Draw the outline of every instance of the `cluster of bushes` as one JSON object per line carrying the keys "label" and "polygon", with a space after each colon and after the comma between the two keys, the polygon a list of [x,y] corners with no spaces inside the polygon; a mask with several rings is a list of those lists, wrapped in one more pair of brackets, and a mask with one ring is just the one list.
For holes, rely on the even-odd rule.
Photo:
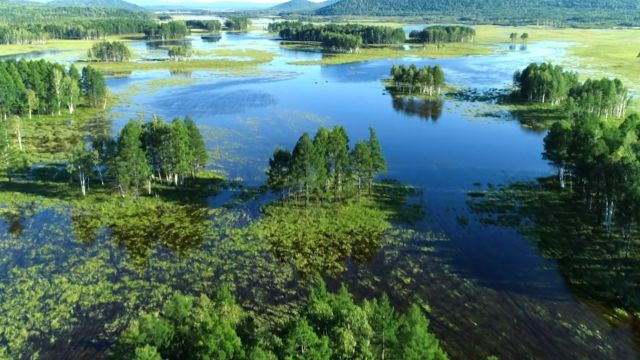
{"label": "cluster of bushes", "polygon": [[433,66],[426,66],[419,69],[414,65],[407,66],[401,65],[400,66],[394,65],[391,70],[391,80],[393,88],[403,93],[413,94],[415,92],[422,94],[426,94],[430,96],[439,95],[442,89],[445,85],[445,77],[444,72],[439,65]]}
{"label": "cluster of bushes", "polygon": [[127,46],[123,42],[115,41],[112,42],[108,41],[103,41],[93,45],[91,49],[88,52],[88,57],[95,60],[99,61],[103,61],[120,62],[127,61],[131,56],[131,52]]}
{"label": "cluster of bushes", "polygon": [[328,49],[336,51],[351,51],[356,50],[363,44],[402,44],[405,40],[405,34],[403,29],[377,26],[369,26],[353,24],[342,25],[334,24],[330,24],[322,26],[297,22],[284,21],[286,22],[273,23],[269,25],[269,31],[274,32],[278,32],[280,37],[284,40],[291,41],[301,41],[320,42]]}
{"label": "cluster of bushes", "polygon": [[44,114],[60,114],[63,106],[68,108],[69,113],[73,113],[81,98],[89,105],[96,108],[104,105],[106,101],[107,87],[103,76],[91,67],[86,67],[81,74],[73,65],[67,70],[61,65],[42,60],[38,61],[6,61],[0,62],[0,115],[6,119],[7,115],[21,115],[28,114],[30,118],[33,113]]}
{"label": "cluster of bushes", "polygon": [[185,22],[179,21],[170,21],[172,22],[153,24],[144,28],[143,32],[148,40],[165,40],[182,39],[189,34],[189,29]]}
{"label": "cluster of bushes", "polygon": [[398,313],[391,304],[386,296],[372,300],[366,300],[360,305],[356,304],[351,294],[343,287],[336,293],[329,293],[321,281],[310,293],[301,314],[292,314],[283,326],[276,326],[260,321],[237,305],[231,291],[225,286],[211,299],[204,295],[196,297],[178,293],[166,303],[161,312],[143,314],[131,323],[122,334],[110,354],[112,359],[312,359],[320,360],[341,359],[376,359],[439,360],[448,358],[447,354],[442,350],[437,339],[429,330],[429,323],[419,305],[413,305],[404,313]]}
{"label": "cluster of bushes", "polygon": [[592,113],[606,117],[623,117],[629,101],[628,90],[619,79],[588,80],[583,83],[579,83],[577,73],[566,71],[560,66],[547,63],[537,64],[533,63],[522,71],[516,72],[514,76],[514,84],[516,88],[514,95],[531,102],[549,103],[553,105],[559,105],[565,100],[571,108]]}
{"label": "cluster of bushes", "polygon": [[448,26],[439,26],[431,26],[419,31],[412,31],[409,36],[411,40],[423,43],[446,43],[467,42],[472,42],[476,34],[475,29],[465,26],[458,26],[454,25]]}
{"label": "cluster of bushes", "polygon": [[308,133],[304,133],[299,139],[292,152],[281,148],[276,149],[269,162],[268,177],[268,185],[272,191],[281,193],[283,197],[292,196],[296,199],[304,199],[307,206],[314,197],[317,201],[333,200],[344,200],[350,189],[355,189],[358,197],[367,184],[370,193],[372,188],[372,183],[377,174],[386,171],[386,162],[383,156],[379,141],[374,130],[370,128],[370,140],[358,142],[350,152],[349,140],[344,127],[336,126],[330,131],[324,128],[320,128],[312,140]]}

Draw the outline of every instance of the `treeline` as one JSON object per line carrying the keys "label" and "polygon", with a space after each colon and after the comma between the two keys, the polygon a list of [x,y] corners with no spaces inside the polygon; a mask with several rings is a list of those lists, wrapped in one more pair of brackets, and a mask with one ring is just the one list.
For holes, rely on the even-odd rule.
{"label": "treeline", "polygon": [[120,62],[127,61],[131,56],[131,52],[127,46],[123,42],[115,41],[111,42],[107,41],[103,41],[93,45],[91,49],[88,52],[88,57],[95,60],[99,61],[103,61]]}
{"label": "treeline", "polygon": [[92,179],[98,179],[102,185],[111,180],[121,195],[130,194],[137,196],[145,189],[148,194],[152,194],[152,185],[156,183],[183,187],[186,178],[194,178],[205,166],[209,157],[203,136],[194,121],[187,116],[184,120],[178,117],[169,123],[155,116],[150,122],[144,123],[138,120],[128,122],[121,130],[116,139],[106,136],[94,137],[90,148],[81,147],[75,151],[69,163],[69,171],[77,177],[83,196],[89,191],[89,184]]}
{"label": "treeline", "polygon": [[187,27],[194,29],[198,29],[205,30],[211,32],[220,31],[222,28],[222,23],[217,20],[187,20],[186,23]]}
{"label": "treeline", "polygon": [[107,86],[103,76],[89,66],[83,69],[82,76],[73,65],[67,70],[61,65],[42,60],[36,61],[6,61],[0,62],[0,115],[5,119],[10,115],[23,115],[28,114],[30,119],[33,113],[42,114],[60,114],[64,105],[72,115],[82,96],[88,105],[96,108],[106,106]]}
{"label": "treeline", "polygon": [[558,180],[561,188],[568,188],[582,201],[587,209],[597,215],[602,214],[603,223],[608,227],[617,225],[627,243],[631,244],[632,231],[640,216],[640,141],[640,117],[635,114],[628,117],[622,122],[607,121],[593,114],[582,113],[575,116],[568,122],[559,122],[553,125],[545,139],[545,150],[543,156],[558,168]]}
{"label": "treeline", "polygon": [[385,295],[378,299],[366,300],[359,306],[345,287],[334,293],[329,292],[321,281],[309,294],[304,307],[299,314],[292,314],[283,325],[276,326],[262,321],[240,307],[228,287],[224,286],[211,299],[204,295],[197,297],[177,293],[164,306],[161,312],[144,314],[130,323],[128,327],[120,336],[110,354],[112,359],[261,359],[309,359],[320,360],[343,359],[377,359],[442,360],[449,358],[441,348],[437,339],[429,330],[429,322],[420,306],[414,304],[404,313],[398,313]]}
{"label": "treeline", "polygon": [[440,94],[442,89],[445,85],[445,77],[444,72],[439,65],[433,66],[426,66],[419,69],[413,64],[409,66],[399,65],[401,66],[394,65],[391,70],[391,84],[394,89],[402,93],[412,94],[415,92],[431,96]]}
{"label": "treeline", "polygon": [[433,26],[427,27],[420,31],[412,31],[409,36],[412,41],[423,43],[437,44],[442,43],[449,43],[470,42],[474,40],[476,33],[475,29],[470,27],[453,25],[449,26],[439,26]]}
{"label": "treeline", "polygon": [[248,30],[249,26],[251,25],[251,21],[247,18],[243,17],[234,17],[227,19],[224,24],[226,29],[232,31],[244,31]]}
{"label": "treeline", "polygon": [[284,197],[292,196],[296,201],[304,198],[304,202],[307,206],[311,200],[322,201],[341,201],[355,193],[359,197],[366,185],[370,194],[372,190],[372,182],[379,173],[386,171],[386,162],[383,156],[380,144],[374,129],[369,128],[370,136],[369,141],[359,141],[350,151],[349,140],[344,128],[339,125],[330,130],[320,127],[313,139],[308,133],[304,133],[299,139],[292,152],[281,148],[276,149],[269,163],[267,186],[273,191],[279,193]]}
{"label": "treeline", "polygon": [[274,32],[278,32],[280,37],[284,40],[289,41],[321,42],[327,48],[338,50],[345,50],[350,51],[355,50],[363,44],[371,45],[375,44],[380,45],[402,44],[405,40],[405,34],[403,29],[378,26],[369,26],[353,24],[342,25],[336,24],[320,25],[316,25],[308,23],[287,21],[269,24],[269,31]]}
{"label": "treeline", "polygon": [[624,117],[629,100],[628,89],[617,79],[588,80],[583,83],[579,83],[577,73],[566,71],[560,66],[547,63],[537,64],[533,63],[522,71],[515,72],[514,83],[516,89],[513,95],[527,101],[545,103],[556,105],[566,102],[571,109],[590,112],[603,117]]}
{"label": "treeline", "polygon": [[142,33],[145,29],[155,25],[150,20],[144,19],[98,19],[89,21],[85,19],[69,22],[57,20],[51,20],[47,23],[42,23],[0,26],[0,44],[29,44],[42,43],[49,39],[84,40],[98,40],[110,35],[117,35],[138,33]]}
{"label": "treeline", "polygon": [[148,40],[167,40],[182,39],[186,37],[190,33],[186,23],[182,21],[172,21],[167,23],[161,23],[153,24],[144,28],[143,32]]}
{"label": "treeline", "polygon": [[591,24],[604,25],[632,26],[640,24],[640,17],[637,12],[639,4],[633,0],[590,0],[570,1],[542,0],[533,1],[511,0],[489,0],[483,1],[467,0],[343,0],[327,6],[323,7],[316,11],[316,15],[343,16],[416,16],[440,19],[440,23],[455,22],[491,23],[505,25],[544,24],[554,26],[566,26]]}

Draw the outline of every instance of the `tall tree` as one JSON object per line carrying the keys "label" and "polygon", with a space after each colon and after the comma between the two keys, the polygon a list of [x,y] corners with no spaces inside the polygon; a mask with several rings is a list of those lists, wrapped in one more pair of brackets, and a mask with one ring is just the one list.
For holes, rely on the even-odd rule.
{"label": "tall tree", "polygon": [[398,339],[399,339],[400,358],[406,360],[444,360],[448,357],[441,349],[438,341],[433,334],[429,333],[428,328],[429,323],[418,306],[414,304],[410,307],[408,312],[402,318],[402,323],[399,329]]}
{"label": "tall tree", "polygon": [[132,190],[138,196],[141,188],[147,185],[149,194],[151,192],[150,179],[150,169],[142,145],[141,137],[142,137],[142,122],[138,120],[136,121],[131,121],[125,125],[118,136],[116,161],[115,165],[117,179],[120,189],[123,194]]}
{"label": "tall tree", "polygon": [[269,168],[267,172],[267,184],[272,191],[280,193],[282,198],[284,198],[286,190],[289,188],[291,179],[292,156],[289,151],[278,147],[269,161]]}

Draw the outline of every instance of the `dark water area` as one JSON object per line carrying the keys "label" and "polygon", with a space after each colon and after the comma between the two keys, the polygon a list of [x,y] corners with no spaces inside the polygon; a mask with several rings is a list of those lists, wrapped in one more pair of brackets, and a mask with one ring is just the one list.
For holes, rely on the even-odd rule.
{"label": "dark water area", "polygon": [[[534,245],[514,229],[486,225],[468,208],[468,193],[518,181],[553,175],[554,171],[542,158],[544,132],[534,132],[524,128],[515,120],[482,116],[486,103],[448,99],[435,101],[391,97],[382,84],[393,64],[442,65],[449,85],[486,91],[510,86],[514,71],[532,62],[564,56],[568,43],[538,42],[518,52],[499,47],[494,54],[441,60],[408,58],[328,66],[295,66],[287,62],[318,59],[322,54],[280,49],[279,44],[259,31],[245,34],[223,35],[220,41],[212,43],[194,36],[189,39],[195,49],[208,50],[217,47],[271,51],[281,55],[262,67],[259,75],[225,75],[202,71],[191,72],[194,84],[136,92],[131,91],[132,86],[179,76],[166,71],[133,72],[129,77],[108,80],[113,93],[127,96],[128,101],[113,110],[115,134],[127,121],[141,113],[158,115],[167,119],[189,115],[202,127],[215,160],[215,168],[251,187],[263,184],[269,157],[277,146],[292,148],[302,132],[315,132],[319,126],[344,125],[353,142],[367,138],[369,126],[376,129],[389,167],[383,178],[394,179],[423,190],[417,200],[425,206],[426,218],[414,225],[399,224],[390,239],[368,264],[350,265],[348,271],[332,280],[334,284],[345,283],[360,297],[386,292],[400,306],[414,300],[430,304],[432,327],[454,359],[481,359],[493,354],[505,359],[639,359],[628,324],[610,325],[594,305],[579,299],[567,285],[554,262],[541,257]],[[148,276],[172,286],[190,284],[195,291],[225,277],[225,271],[251,272],[251,282],[240,289],[263,287],[273,300],[273,275],[232,249],[228,251],[238,263],[214,275],[190,277],[212,261],[196,251],[187,261],[189,265],[163,275],[157,274],[164,268],[148,269]],[[66,223],[46,210],[20,221],[19,237],[28,237],[51,223]],[[267,195],[230,209],[246,213],[232,223],[241,224],[259,216],[259,206],[270,199]],[[210,199],[209,205],[216,209],[239,198],[237,190],[228,190]],[[164,50],[141,42],[133,45],[134,50],[144,52],[143,57],[153,57]],[[204,247],[217,251],[224,247],[217,241]],[[15,221],[4,220],[7,234]],[[160,251],[159,257],[171,259],[171,252]],[[59,236],[57,231],[44,237]]]}

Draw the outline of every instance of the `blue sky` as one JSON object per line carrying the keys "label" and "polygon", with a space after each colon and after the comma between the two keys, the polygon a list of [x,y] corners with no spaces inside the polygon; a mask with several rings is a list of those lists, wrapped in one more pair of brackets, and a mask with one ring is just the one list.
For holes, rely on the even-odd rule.
{"label": "blue sky", "polygon": [[[181,0],[125,0],[134,4],[143,5],[168,4],[192,4],[196,3],[201,4],[229,3],[241,3],[272,4],[281,3],[289,0],[189,0],[185,1]],[[324,0],[311,0],[309,1],[319,2],[326,1]],[[46,2],[50,0],[37,0],[35,1]]]}

